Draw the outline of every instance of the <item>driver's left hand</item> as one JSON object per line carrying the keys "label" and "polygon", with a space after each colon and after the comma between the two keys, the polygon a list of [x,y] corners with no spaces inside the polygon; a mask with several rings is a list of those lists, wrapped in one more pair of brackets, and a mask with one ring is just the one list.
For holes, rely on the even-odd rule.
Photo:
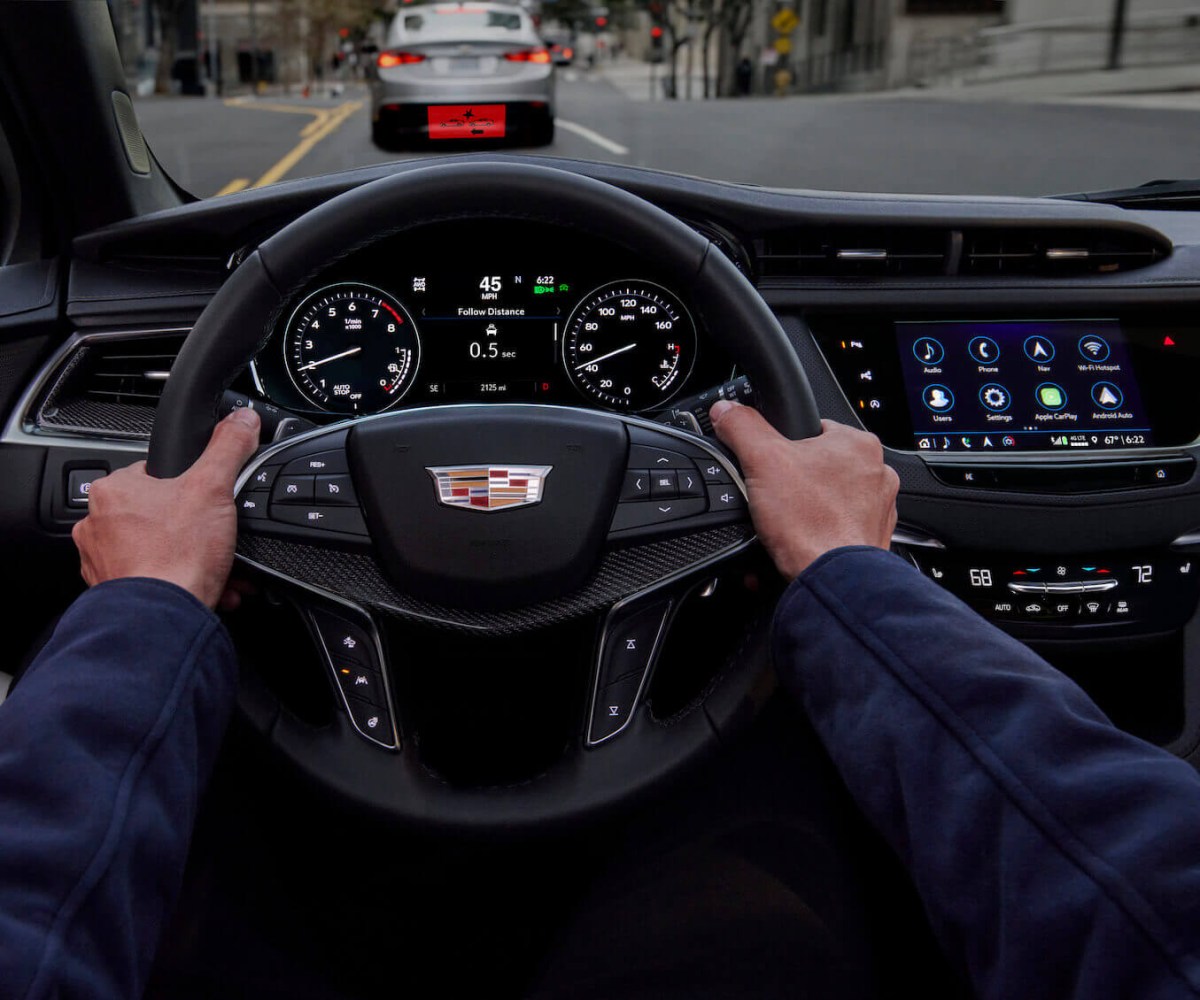
{"label": "driver's left hand", "polygon": [[81,574],[90,587],[117,578],[146,577],[169,581],[187,590],[209,607],[237,605],[237,591],[226,591],[236,540],[237,522],[233,488],[239,471],[259,446],[260,418],[252,409],[237,409],[217,425],[205,451],[189,470],[174,479],[155,479],[148,475],[143,461],[94,481],[89,496],[89,515],[75,525],[72,534],[81,556]]}

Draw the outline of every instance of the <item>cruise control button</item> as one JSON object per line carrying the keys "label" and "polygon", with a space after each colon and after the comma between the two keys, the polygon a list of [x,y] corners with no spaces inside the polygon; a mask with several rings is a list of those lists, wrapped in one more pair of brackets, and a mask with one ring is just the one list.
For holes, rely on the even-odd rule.
{"label": "cruise control button", "polygon": [[616,532],[629,529],[658,525],[666,526],[680,519],[706,513],[706,504],[704,500],[696,499],[675,499],[677,500],[624,503],[618,504],[610,530]]}
{"label": "cruise control button", "polygon": [[367,529],[359,508],[287,504],[273,503],[270,512],[271,519],[279,522],[328,531],[362,535],[367,535]]}
{"label": "cruise control button", "polygon": [[340,687],[346,695],[361,698],[379,707],[387,707],[381,677],[376,671],[364,666],[345,659],[334,659],[334,672]]}
{"label": "cruise control button", "polygon": [[357,506],[357,500],[351,479],[349,475],[319,475],[315,477],[314,492],[314,498],[317,503],[347,506]]}
{"label": "cruise control button", "polygon": [[672,499],[677,496],[678,488],[678,477],[676,471],[661,471],[651,470],[651,499]]}
{"label": "cruise control button", "polygon": [[347,697],[351,717],[359,731],[370,738],[390,747],[395,745],[392,732],[390,717],[386,709],[372,704],[356,697]]}
{"label": "cruise control button", "polygon": [[650,474],[647,470],[641,469],[635,470],[631,469],[626,471],[625,478],[620,497],[620,501],[632,501],[648,499],[650,495]]}
{"label": "cruise control button", "polygon": [[589,742],[595,744],[615,734],[627,724],[632,714],[641,681],[640,674],[626,678],[604,688],[596,694],[589,733]]}
{"label": "cruise control button", "polygon": [[344,451],[340,449],[320,452],[290,461],[283,469],[283,475],[323,474],[328,475],[343,475],[349,473],[346,455]]}
{"label": "cruise control button", "polygon": [[698,462],[698,466],[705,484],[733,484],[733,479],[721,464],[713,460]]}
{"label": "cruise control button", "polygon": [[280,466],[264,466],[256,471],[252,476],[246,485],[248,489],[259,490],[269,490],[273,484],[276,477],[280,470]]}
{"label": "cruise control button", "polygon": [[282,502],[308,504],[313,503],[314,476],[279,475],[274,485],[271,496],[274,503]]}
{"label": "cruise control button", "polygon": [[716,485],[708,487],[708,501],[709,509],[714,512],[722,510],[736,510],[745,508],[745,501],[739,490],[734,485]]}
{"label": "cruise control button", "polygon": [[253,520],[266,519],[268,515],[268,507],[269,493],[265,490],[243,492],[236,502],[239,518],[246,520]]}

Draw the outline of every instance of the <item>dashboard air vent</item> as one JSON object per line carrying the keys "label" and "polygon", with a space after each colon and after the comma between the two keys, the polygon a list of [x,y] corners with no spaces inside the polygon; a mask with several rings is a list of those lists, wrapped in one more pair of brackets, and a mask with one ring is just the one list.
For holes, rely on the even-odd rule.
{"label": "dashboard air vent", "polygon": [[813,229],[770,234],[758,242],[759,273],[764,277],[852,277],[936,275],[945,273],[951,250],[950,234],[944,230],[916,227],[905,229]]}
{"label": "dashboard air vent", "polygon": [[1111,273],[1145,267],[1167,257],[1169,249],[1145,235],[1121,231],[1062,229],[1056,230],[982,229],[964,233],[963,273],[978,275],[1032,275],[1048,277]]}
{"label": "dashboard air vent", "polygon": [[35,424],[43,429],[122,438],[149,438],[154,413],[170,370],[187,335],[182,330],[128,338],[100,337],[81,340],[64,361],[37,411]]}
{"label": "dashboard air vent", "polygon": [[829,226],[775,231],[755,240],[758,274],[763,278],[855,278],[898,279],[934,276],[1027,277],[1051,278],[1109,274],[1149,266],[1167,257],[1172,250],[1168,241],[1149,233],[1113,228],[983,226],[965,229],[906,226],[868,228]]}

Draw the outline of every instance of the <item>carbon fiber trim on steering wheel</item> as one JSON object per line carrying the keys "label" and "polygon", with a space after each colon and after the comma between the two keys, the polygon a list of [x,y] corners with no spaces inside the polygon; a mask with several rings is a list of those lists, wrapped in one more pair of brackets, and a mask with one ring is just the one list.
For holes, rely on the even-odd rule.
{"label": "carbon fiber trim on steering wheel", "polygon": [[434,604],[403,594],[389,582],[376,560],[370,554],[324,548],[266,536],[244,535],[238,539],[238,556],[253,566],[309,588],[327,592],[376,613],[406,619],[418,619],[427,624],[458,631],[481,631],[508,636],[524,633],[606,609],[615,601],[719,556],[728,554],[754,537],[749,523],[720,527],[660,541],[614,549],[606,553],[596,574],[584,587],[572,593],[520,609],[485,611]]}

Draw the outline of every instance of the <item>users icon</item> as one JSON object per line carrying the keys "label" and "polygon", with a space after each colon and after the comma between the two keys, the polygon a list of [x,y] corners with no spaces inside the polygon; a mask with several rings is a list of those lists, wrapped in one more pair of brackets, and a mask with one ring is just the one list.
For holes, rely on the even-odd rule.
{"label": "users icon", "polygon": [[925,405],[934,412],[947,412],[954,407],[954,394],[945,386],[936,384],[927,387],[924,391],[923,396]]}

